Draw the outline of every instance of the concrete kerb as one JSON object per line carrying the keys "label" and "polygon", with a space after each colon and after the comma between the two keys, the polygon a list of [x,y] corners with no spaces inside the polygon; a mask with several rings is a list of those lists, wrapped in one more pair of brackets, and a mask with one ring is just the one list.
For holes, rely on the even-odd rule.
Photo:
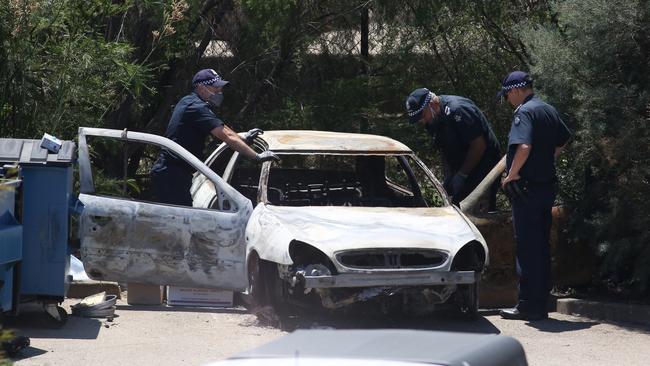
{"label": "concrete kerb", "polygon": [[633,323],[648,326],[650,326],[650,306],[644,305],[640,305],[613,303],[585,300],[573,298],[562,298],[556,300],[556,312],[568,315],[577,315],[589,318],[612,322]]}

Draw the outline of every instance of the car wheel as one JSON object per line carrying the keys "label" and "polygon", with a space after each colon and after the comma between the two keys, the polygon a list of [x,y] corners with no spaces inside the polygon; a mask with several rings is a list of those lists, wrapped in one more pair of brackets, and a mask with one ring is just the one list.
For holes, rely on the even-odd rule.
{"label": "car wheel", "polygon": [[251,258],[248,271],[248,287],[249,307],[253,308],[266,306],[270,304],[267,297],[267,292],[265,288],[264,277],[261,268],[261,260],[257,258]]}
{"label": "car wheel", "polygon": [[479,281],[468,285],[460,285],[458,290],[460,297],[460,311],[464,317],[470,320],[474,320],[478,319],[479,299]]}
{"label": "car wheel", "polygon": [[464,251],[462,256],[458,257],[458,261],[452,264],[452,270],[474,271],[476,282],[470,284],[458,285],[456,295],[456,302],[459,306],[462,315],[467,319],[474,320],[478,318],[479,298],[479,285],[483,264],[478,252],[475,250]]}
{"label": "car wheel", "polygon": [[288,312],[285,302],[284,295],[284,287],[277,270],[277,264],[259,259],[255,259],[249,266],[249,280],[248,295],[250,299],[248,309],[259,318],[263,322],[276,326],[281,326],[281,322]]}
{"label": "car wheel", "polygon": [[272,306],[278,315],[286,315],[288,311],[286,300],[286,287],[283,281],[280,279],[278,271],[277,264],[269,261],[259,260],[259,274],[262,280],[262,286],[264,294],[263,297],[266,305]]}

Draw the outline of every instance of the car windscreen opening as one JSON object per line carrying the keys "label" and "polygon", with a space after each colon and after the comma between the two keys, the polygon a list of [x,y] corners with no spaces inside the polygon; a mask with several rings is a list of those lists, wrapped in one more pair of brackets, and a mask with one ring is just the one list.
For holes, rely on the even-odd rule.
{"label": "car windscreen opening", "polygon": [[438,207],[444,204],[443,198],[429,176],[410,155],[338,155],[318,154],[306,155],[302,154],[288,155],[282,154],[282,162],[274,163],[270,169],[267,186],[267,199],[270,204],[284,206],[344,206],[367,207]]}

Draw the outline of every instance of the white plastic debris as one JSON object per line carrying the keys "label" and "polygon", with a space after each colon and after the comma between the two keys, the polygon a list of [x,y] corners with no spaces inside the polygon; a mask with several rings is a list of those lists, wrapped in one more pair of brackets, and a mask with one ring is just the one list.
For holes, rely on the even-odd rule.
{"label": "white plastic debris", "polygon": [[88,276],[85,270],[82,262],[75,256],[71,255],[70,262],[69,275],[72,275],[73,281],[92,281]]}
{"label": "white plastic debris", "polygon": [[50,152],[55,154],[58,153],[62,145],[62,141],[59,139],[53,136],[46,133],[45,132],[41,141],[40,147],[47,149]]}

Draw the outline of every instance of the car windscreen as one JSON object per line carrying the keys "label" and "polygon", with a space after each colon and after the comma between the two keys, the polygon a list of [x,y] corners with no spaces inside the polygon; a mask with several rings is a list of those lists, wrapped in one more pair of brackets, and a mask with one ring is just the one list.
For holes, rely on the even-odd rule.
{"label": "car windscreen", "polygon": [[267,199],[270,204],[285,206],[350,206],[373,207],[439,207],[445,205],[441,194],[427,172],[409,155],[333,155],[329,154],[293,155],[282,154],[282,162],[272,164],[269,173],[267,187]]}

